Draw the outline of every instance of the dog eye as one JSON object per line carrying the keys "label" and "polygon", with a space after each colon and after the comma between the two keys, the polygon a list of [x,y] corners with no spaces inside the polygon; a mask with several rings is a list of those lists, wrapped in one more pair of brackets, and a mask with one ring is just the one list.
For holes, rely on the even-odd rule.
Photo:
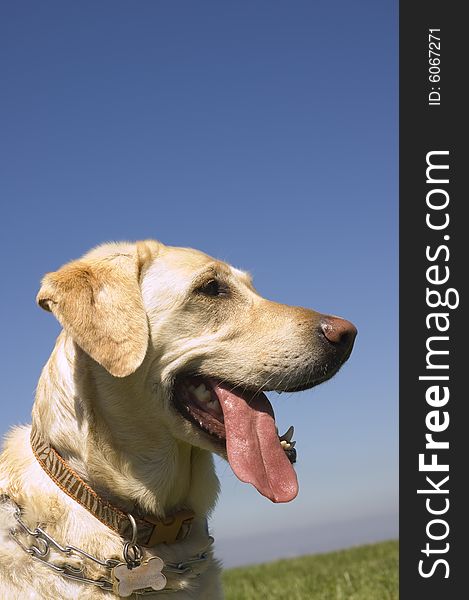
{"label": "dog eye", "polygon": [[211,297],[226,295],[226,290],[220,282],[215,279],[212,279],[201,285],[196,291],[207,296],[213,296]]}

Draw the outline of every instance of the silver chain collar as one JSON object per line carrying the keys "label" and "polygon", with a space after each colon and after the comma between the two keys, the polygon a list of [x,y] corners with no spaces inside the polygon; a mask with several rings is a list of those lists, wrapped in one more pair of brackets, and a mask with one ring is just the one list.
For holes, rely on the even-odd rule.
{"label": "silver chain collar", "polygon": [[[63,577],[68,579],[95,586],[110,592],[114,591],[114,584],[109,577],[113,569],[123,562],[112,558],[110,559],[102,560],[77,547],[70,545],[63,546],[39,526],[32,531],[21,518],[21,508],[7,495],[0,495],[0,503],[9,503],[14,509],[13,515],[16,521],[17,526],[9,530],[10,538],[16,542],[20,548],[34,559]],[[194,578],[200,575],[194,567],[206,561],[208,557],[208,551],[214,540],[210,535],[207,544],[201,552],[185,561],[177,563],[164,562],[163,573],[173,580],[182,576]],[[84,566],[79,567],[66,563],[56,564],[48,561],[51,548],[66,558],[77,556],[83,561],[90,561],[98,565],[107,572],[105,576],[95,580],[84,576]],[[157,592],[152,587],[134,591],[133,594],[141,596],[152,594],[181,591],[179,587],[165,587]],[[135,560],[136,554],[142,550],[135,544],[126,542],[124,546],[124,559],[129,563],[133,559],[128,560],[129,550]],[[20,536],[29,536],[35,540],[29,547]]]}

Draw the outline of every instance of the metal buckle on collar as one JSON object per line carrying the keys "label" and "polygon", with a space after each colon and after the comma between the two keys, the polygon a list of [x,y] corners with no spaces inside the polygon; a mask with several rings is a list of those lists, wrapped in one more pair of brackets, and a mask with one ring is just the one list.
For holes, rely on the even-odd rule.
{"label": "metal buckle on collar", "polygon": [[149,539],[145,545],[149,548],[161,543],[173,543],[182,539],[185,539],[190,533],[195,513],[191,510],[182,510],[164,520],[157,521],[148,516],[144,518],[155,525]]}

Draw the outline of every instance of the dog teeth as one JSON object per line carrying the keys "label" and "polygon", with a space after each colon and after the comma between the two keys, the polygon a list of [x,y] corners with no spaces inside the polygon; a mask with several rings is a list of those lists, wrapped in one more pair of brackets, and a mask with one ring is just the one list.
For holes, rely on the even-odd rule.
{"label": "dog teeth", "polygon": [[290,442],[292,439],[294,431],[294,427],[292,426],[290,426],[286,432],[286,433],[281,436],[280,437],[280,441],[283,441]]}
{"label": "dog teeth", "polygon": [[205,384],[201,383],[196,389],[195,386],[190,386],[189,389],[196,397],[200,402],[205,403],[210,403],[211,399],[211,393],[209,389],[208,391],[205,385]]}
{"label": "dog teeth", "polygon": [[[282,448],[284,450],[285,454],[288,459],[292,464],[296,462],[297,458],[297,452],[295,448],[296,442],[294,441],[288,441],[280,438],[279,440]],[[293,434],[293,427],[290,427],[288,431],[284,434],[290,436]],[[281,436],[283,438],[286,436]]]}

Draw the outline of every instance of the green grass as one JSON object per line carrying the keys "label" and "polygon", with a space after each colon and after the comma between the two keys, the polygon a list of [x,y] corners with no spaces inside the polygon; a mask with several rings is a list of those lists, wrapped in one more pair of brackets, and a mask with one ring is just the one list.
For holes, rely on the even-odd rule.
{"label": "green grass", "polygon": [[264,564],[226,570],[223,577],[226,600],[274,600],[278,599],[293,600],[398,600],[398,541],[389,541],[376,544],[357,547],[346,550],[326,554],[306,556]]}

